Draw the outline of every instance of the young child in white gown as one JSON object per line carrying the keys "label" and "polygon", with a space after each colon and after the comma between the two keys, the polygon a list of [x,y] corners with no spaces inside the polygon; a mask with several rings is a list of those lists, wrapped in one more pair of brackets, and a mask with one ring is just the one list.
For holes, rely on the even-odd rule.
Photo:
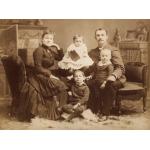
{"label": "young child in white gown", "polygon": [[73,70],[82,69],[80,68],[91,66],[93,63],[92,59],[88,56],[88,53],[87,48],[84,42],[83,41],[83,37],[79,35],[75,35],[74,37],[73,35],[73,43],[68,47],[65,55],[61,61],[59,63],[58,61],[58,66],[62,69],[66,69],[66,70],[70,69]]}

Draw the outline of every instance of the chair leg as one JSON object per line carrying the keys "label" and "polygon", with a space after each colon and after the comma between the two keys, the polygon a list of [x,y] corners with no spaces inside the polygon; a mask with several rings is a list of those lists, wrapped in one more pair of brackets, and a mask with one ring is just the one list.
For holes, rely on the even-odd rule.
{"label": "chair leg", "polygon": [[121,97],[119,96],[117,96],[116,101],[117,111],[119,117],[121,113]]}
{"label": "chair leg", "polygon": [[145,95],[143,98],[143,112],[147,111],[146,110],[146,100],[147,96]]}
{"label": "chair leg", "polygon": [[143,99],[143,112],[147,111],[146,110],[146,106],[147,94],[147,89],[145,89]]}
{"label": "chair leg", "polygon": [[18,104],[19,100],[15,97],[13,97],[12,100],[10,111],[9,115],[12,117],[16,117],[17,110],[19,103]]}

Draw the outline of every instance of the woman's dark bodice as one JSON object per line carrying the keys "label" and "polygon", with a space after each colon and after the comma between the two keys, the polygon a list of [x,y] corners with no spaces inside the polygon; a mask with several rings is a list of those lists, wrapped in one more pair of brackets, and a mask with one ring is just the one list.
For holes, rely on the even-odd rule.
{"label": "woman's dark bodice", "polygon": [[45,68],[49,68],[54,65],[54,62],[55,60],[53,55],[55,54],[52,54],[51,50],[43,50],[42,58],[41,62],[42,60],[42,66]]}
{"label": "woman's dark bodice", "polygon": [[39,47],[34,51],[33,55],[34,61],[34,63],[35,67],[38,73],[43,74],[48,76],[52,73],[50,71],[53,66],[53,69],[55,69],[55,61],[61,60],[64,55],[63,54],[63,50],[57,50],[57,48],[53,46],[49,48],[43,45]]}

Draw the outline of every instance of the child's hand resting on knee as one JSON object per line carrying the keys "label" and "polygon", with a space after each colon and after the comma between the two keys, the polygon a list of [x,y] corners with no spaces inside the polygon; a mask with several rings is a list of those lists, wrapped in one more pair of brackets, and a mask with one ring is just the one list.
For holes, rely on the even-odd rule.
{"label": "child's hand resting on knee", "polygon": [[81,105],[82,104],[78,103],[72,107],[74,108],[72,109],[75,109]]}
{"label": "child's hand resting on knee", "polygon": [[106,84],[106,81],[105,81],[101,84],[100,89],[104,89]]}
{"label": "child's hand resting on knee", "polygon": [[68,95],[71,96],[72,96],[72,92],[70,91],[68,91]]}

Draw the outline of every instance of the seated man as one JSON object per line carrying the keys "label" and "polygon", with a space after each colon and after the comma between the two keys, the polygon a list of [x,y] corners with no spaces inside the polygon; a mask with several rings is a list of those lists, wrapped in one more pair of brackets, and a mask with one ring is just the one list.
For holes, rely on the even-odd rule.
{"label": "seated man", "polygon": [[[107,39],[108,41],[108,35],[106,30],[101,28],[100,28],[95,31],[95,38],[98,44],[98,47],[94,49],[92,49],[89,53],[89,55],[96,64],[99,60],[100,62],[100,57],[99,57],[102,50],[109,49],[111,50],[111,54],[112,58],[111,57],[111,62],[114,67],[114,71],[111,73],[107,79],[108,83],[106,83],[105,88],[99,92],[99,90],[97,90],[94,84],[90,83],[89,82],[90,94],[91,92],[90,96],[88,106],[94,113],[96,113],[100,112],[101,116],[103,116],[104,120],[107,120],[113,105],[113,103],[116,98],[116,94],[118,89],[121,88],[126,81],[125,75],[125,70],[124,66],[120,53],[120,51],[116,48],[108,44]],[[103,104],[104,105],[100,105],[102,100]]]}

